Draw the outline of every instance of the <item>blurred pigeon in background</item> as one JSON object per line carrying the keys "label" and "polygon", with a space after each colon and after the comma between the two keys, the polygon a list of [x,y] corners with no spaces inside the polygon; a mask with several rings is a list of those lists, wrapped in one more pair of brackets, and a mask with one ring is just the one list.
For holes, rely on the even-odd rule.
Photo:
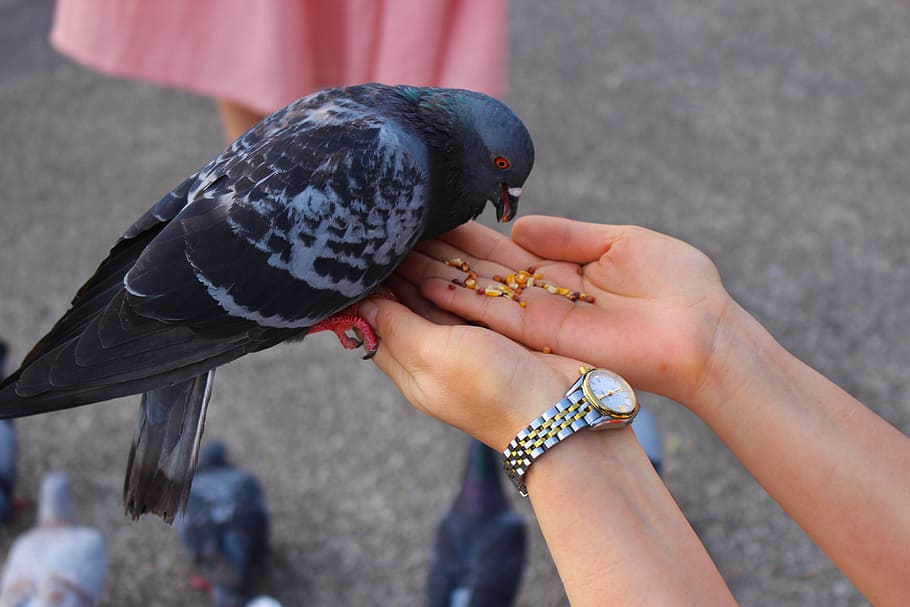
{"label": "blurred pigeon in background", "polygon": [[524,521],[511,510],[501,485],[502,469],[502,456],[479,441],[471,439],[467,452],[467,461],[461,489],[451,507],[444,515],[437,529],[428,581],[428,606],[433,607],[507,607],[512,605],[517,594],[526,559],[526,531]]}
{"label": "blurred pigeon in background", "polygon": [[145,392],[128,467],[124,499],[127,511],[135,517],[149,510],[170,521],[187,498],[201,437],[214,368],[240,357],[319,330],[333,330],[347,349],[365,345],[369,357],[379,345],[374,332],[352,307],[386,279],[418,241],[434,237],[478,216],[489,202],[502,222],[514,217],[522,187],[533,166],[534,148],[525,126],[503,103],[485,95],[465,90],[369,84],[322,91],[299,100],[264,119],[211,162],[167,194],[125,232],[91,278],[79,289],[68,311],[30,351],[19,370],[0,384],[0,419],[36,414]]}
{"label": "blurred pigeon in background", "polygon": [[245,607],[282,607],[280,602],[273,598],[268,596],[257,596],[246,603]]}
{"label": "blurred pigeon in background", "polygon": [[205,446],[200,455],[198,469],[190,494],[186,510],[175,521],[182,540],[198,573],[212,592],[212,604],[216,607],[240,607],[252,596],[256,580],[269,550],[269,519],[262,490],[256,479],[249,473],[234,467],[228,461],[227,448],[223,443],[214,442]]}
{"label": "blurred pigeon in background", "polygon": [[662,469],[662,459],[663,451],[659,432],[656,419],[649,409],[640,406],[639,412],[632,423],[632,428],[639,442],[648,456],[656,471],[660,474]]}
{"label": "blurred pigeon in background", "polygon": [[[16,483],[16,471],[17,437],[14,422],[10,420],[0,420],[0,523],[6,523],[10,521],[16,509],[14,494]],[[0,339],[0,376],[5,376],[8,353],[8,344]]]}
{"label": "blurred pigeon in background", "polygon": [[42,606],[65,607],[88,607],[96,604],[103,588],[107,562],[103,537],[96,529],[76,524],[70,499],[68,476],[62,472],[50,472],[42,478],[37,524],[13,543],[0,580],[0,607]]}

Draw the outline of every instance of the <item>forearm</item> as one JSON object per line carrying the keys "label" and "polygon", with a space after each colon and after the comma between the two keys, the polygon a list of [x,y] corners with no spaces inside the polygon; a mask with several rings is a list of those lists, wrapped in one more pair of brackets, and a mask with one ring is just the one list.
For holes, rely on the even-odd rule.
{"label": "forearm", "polygon": [[538,520],[573,606],[636,605],[728,605],[736,603],[713,563],[629,429],[600,431],[583,431],[559,444],[535,462],[528,473],[528,489]]}
{"label": "forearm", "polygon": [[872,602],[878,605],[905,604],[910,592],[907,568],[910,563],[910,440],[837,386],[787,352],[753,319],[737,305],[722,324],[718,337],[714,367],[689,406],[717,433],[754,477]]}

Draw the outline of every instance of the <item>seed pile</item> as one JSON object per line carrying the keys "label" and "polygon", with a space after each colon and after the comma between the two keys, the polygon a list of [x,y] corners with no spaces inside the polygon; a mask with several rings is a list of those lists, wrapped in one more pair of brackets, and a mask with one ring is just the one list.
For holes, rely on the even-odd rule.
{"label": "seed pile", "polygon": [[593,304],[596,298],[585,293],[558,286],[542,279],[540,274],[532,267],[508,274],[504,277],[495,274],[492,279],[496,284],[482,288],[477,285],[477,274],[471,270],[470,265],[460,258],[446,259],[446,264],[452,267],[457,268],[466,274],[465,280],[453,279],[452,282],[457,285],[475,290],[478,294],[493,297],[505,297],[517,302],[522,307],[526,307],[526,303],[519,298],[525,289],[535,287],[544,289],[549,293],[567,298],[571,301],[582,301]]}

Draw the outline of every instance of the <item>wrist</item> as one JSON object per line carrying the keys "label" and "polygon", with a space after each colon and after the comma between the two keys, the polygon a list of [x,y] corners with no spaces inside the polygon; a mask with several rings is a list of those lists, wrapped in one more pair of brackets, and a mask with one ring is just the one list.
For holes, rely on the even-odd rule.
{"label": "wrist", "polygon": [[550,449],[533,464],[525,476],[525,481],[532,499],[543,491],[548,492],[552,490],[571,492],[582,490],[588,485],[606,483],[617,489],[619,493],[625,493],[620,489],[627,483],[630,490],[641,481],[641,474],[652,474],[654,469],[629,426],[621,429],[602,431],[583,430],[577,433]]}
{"label": "wrist", "polygon": [[519,432],[504,451],[505,458],[505,471],[521,495],[528,496],[524,479],[526,474],[536,461],[554,448],[582,433],[591,430],[619,430],[629,426],[638,411],[638,404],[633,390],[622,377],[608,370],[582,366],[579,370],[581,374],[566,392],[564,397],[547,409]]}
{"label": "wrist", "polygon": [[712,352],[701,379],[690,397],[683,404],[697,415],[703,418],[714,410],[734,400],[744,391],[752,389],[758,383],[763,383],[770,373],[770,368],[784,351],[769,332],[739,304],[732,299],[717,325]]}
{"label": "wrist", "polygon": [[513,394],[510,398],[510,406],[506,415],[501,418],[501,423],[497,424],[496,436],[490,444],[499,452],[503,452],[511,441],[535,419],[563,398],[567,390],[578,377],[578,366],[569,366],[565,371],[561,370],[535,376],[528,384],[527,389],[520,395]]}

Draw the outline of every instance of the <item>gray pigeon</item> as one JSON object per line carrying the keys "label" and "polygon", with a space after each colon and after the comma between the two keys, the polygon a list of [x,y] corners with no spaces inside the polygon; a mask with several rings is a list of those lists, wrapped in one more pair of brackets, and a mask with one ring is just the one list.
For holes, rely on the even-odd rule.
{"label": "gray pigeon", "polygon": [[[17,503],[14,497],[16,480],[17,435],[13,419],[0,420],[0,523],[6,523],[10,521],[17,507]],[[0,376],[5,374],[8,351],[8,345],[0,340]]]}
{"label": "gray pigeon", "polygon": [[19,503],[14,494],[16,485],[17,434],[13,419],[0,420],[0,523],[6,523],[10,522],[18,507]]}
{"label": "gray pigeon", "polygon": [[656,419],[649,409],[642,407],[632,423],[632,429],[638,440],[658,474],[662,472],[662,458],[663,452],[661,439]]}
{"label": "gray pigeon", "polygon": [[526,559],[526,531],[524,522],[510,507],[501,485],[502,469],[501,455],[478,441],[471,439],[463,481],[460,491],[451,507],[444,515],[437,529],[427,587],[429,607],[507,607],[513,604],[518,591]]}
{"label": "gray pigeon", "polygon": [[269,549],[269,521],[263,493],[259,484],[251,474],[232,466],[227,459],[227,447],[219,442],[208,444],[201,451],[197,473],[191,489],[186,510],[177,517],[175,524],[191,559],[199,574],[211,588],[213,607],[240,607],[252,596],[256,579]]}
{"label": "gray pigeon", "polygon": [[0,418],[26,416],[144,392],[123,492],[127,512],[135,517],[149,510],[171,520],[188,495],[215,368],[244,355],[321,330],[333,330],[347,349],[365,345],[368,357],[377,347],[376,335],[351,306],[368,295],[388,277],[418,241],[434,237],[478,216],[490,202],[501,222],[514,217],[522,187],[533,166],[534,148],[525,126],[503,103],[482,94],[465,90],[367,84],[323,91],[297,101],[261,121],[211,162],[168,193],[125,232],[91,278],[79,289],[68,311],[28,354],[19,369],[0,384]]}
{"label": "gray pigeon", "polygon": [[0,580],[0,607],[52,606],[57,607],[88,607],[96,604],[103,588],[106,569],[106,552],[103,538],[96,529],[75,524],[69,494],[69,483],[67,475],[61,471],[46,474],[42,481],[37,524],[13,543]]}

